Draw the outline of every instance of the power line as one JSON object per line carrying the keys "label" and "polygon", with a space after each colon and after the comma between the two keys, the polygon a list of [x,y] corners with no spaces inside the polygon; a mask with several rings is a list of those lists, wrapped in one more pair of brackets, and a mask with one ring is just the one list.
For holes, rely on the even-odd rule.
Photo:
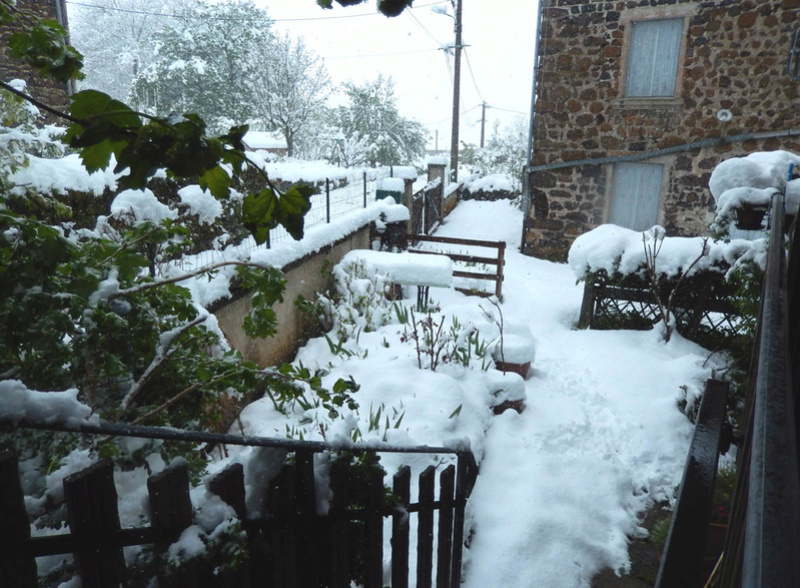
{"label": "power line", "polygon": [[[93,4],[85,2],[80,2],[73,0],[66,0],[66,3],[76,6],[133,14],[138,14],[150,16],[181,19],[196,20],[215,20],[224,21],[257,22],[261,21],[268,22],[297,22],[352,18],[382,16],[379,12],[360,14],[336,15],[321,17],[274,19],[269,17],[261,18],[250,18],[234,17],[190,15],[171,13],[153,12],[144,10],[130,9]],[[421,8],[444,3],[441,1],[419,5],[414,8]]]}
{"label": "power line", "polygon": [[413,19],[423,30],[440,48],[444,47],[445,45],[438,41],[434,36],[411,11],[407,10],[405,12],[413,18]]}
{"label": "power line", "polygon": [[437,49],[424,49],[420,50],[388,53],[359,55],[341,56],[324,56],[325,61],[339,59],[354,59],[358,58],[381,57],[396,56],[431,52],[433,51],[437,51]]}
{"label": "power line", "polygon": [[486,102],[482,95],[478,86],[476,80],[471,64],[468,54],[465,46],[464,52],[469,71],[476,91],[482,102]]}

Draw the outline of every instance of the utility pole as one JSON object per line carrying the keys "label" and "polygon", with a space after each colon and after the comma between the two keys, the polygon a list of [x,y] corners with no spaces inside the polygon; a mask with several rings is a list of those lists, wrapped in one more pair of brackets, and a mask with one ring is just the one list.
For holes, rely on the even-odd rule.
{"label": "utility pole", "polygon": [[485,141],[485,132],[486,110],[486,104],[484,101],[482,104],[481,128],[480,141],[480,148],[483,149]]}
{"label": "utility pole", "polygon": [[453,78],[454,82],[453,101],[452,129],[451,134],[451,158],[450,165],[455,182],[458,178],[459,140],[460,88],[461,66],[462,34],[462,0],[450,0],[455,3],[455,42],[454,73]]}

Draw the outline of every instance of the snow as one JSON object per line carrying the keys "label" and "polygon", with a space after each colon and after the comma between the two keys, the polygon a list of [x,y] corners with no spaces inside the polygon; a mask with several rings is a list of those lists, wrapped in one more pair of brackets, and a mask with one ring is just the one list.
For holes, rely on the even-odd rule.
{"label": "snow", "polygon": [[86,419],[91,415],[91,409],[77,400],[78,389],[54,392],[45,392],[29,390],[24,383],[18,380],[0,380],[0,398],[4,399],[0,405],[0,418],[11,423],[17,423],[24,420],[54,424]]}
{"label": "snow", "polygon": [[511,181],[505,175],[499,174],[493,174],[466,181],[464,188],[473,193],[480,191],[490,192],[499,191],[513,192],[513,187]]}
{"label": "snow", "polygon": [[449,287],[452,282],[452,262],[449,257],[441,255],[425,255],[409,253],[395,253],[365,250],[352,250],[343,257],[339,265],[345,266],[362,264],[369,274],[380,273],[386,275],[390,281],[399,284],[403,284],[442,287]]}
{"label": "snow", "polygon": [[397,178],[404,179],[417,180],[418,174],[416,168],[412,166],[393,166],[391,169],[392,176]]}
{"label": "snow", "polygon": [[15,193],[19,193],[27,187],[43,193],[56,193],[63,194],[70,190],[76,190],[99,195],[106,189],[116,189],[116,180],[119,175],[113,172],[115,162],[107,168],[90,174],[83,166],[78,154],[72,154],[65,157],[56,159],[47,159],[29,155],[29,165],[20,169],[10,177],[12,183],[16,184]]}
{"label": "snow", "polygon": [[271,132],[257,131],[249,131],[243,136],[242,141],[247,148],[251,150],[268,149],[287,149],[286,139]]}
{"label": "snow", "polygon": [[[438,235],[508,241],[502,313],[508,349],[537,355],[528,380],[480,365],[482,360],[473,356],[469,368],[457,362],[441,363],[436,371],[418,368],[415,346],[405,338],[414,325],[391,322],[344,342],[346,353],[334,354],[324,338],[311,339],[298,353],[296,362],[330,371],[323,381],[329,387],[337,378],[352,376],[362,387],[354,396],[361,408],[344,419],[330,421],[321,409],[290,408],[288,421],[307,438],[349,443],[355,432],[365,442],[470,446],[482,468],[468,506],[468,527],[474,534],[465,556],[465,586],[540,586],[583,587],[604,567],[627,570],[629,537],[641,536],[640,517],[657,501],[669,500],[681,478],[693,426],[677,407],[682,386],[698,391],[714,366],[706,350],[675,335],[667,345],[654,332],[574,330],[583,294],[569,266],[525,257],[518,252],[522,213],[508,202],[462,202],[445,220]],[[498,313],[485,299],[467,296],[448,288],[431,288],[432,319],[457,339],[474,328],[489,353],[499,336]],[[285,435],[288,418],[276,412],[268,398],[247,406],[240,416],[245,434]],[[452,457],[381,454],[381,463],[391,475],[400,464],[408,464],[416,475],[429,465],[440,467],[452,462]],[[491,407],[504,399],[525,399],[525,411],[492,416]],[[389,426],[370,431],[369,416],[379,409],[390,418]],[[401,413],[401,427],[391,425]],[[412,305],[410,291],[402,304]],[[641,248],[641,233],[633,241]]]}
{"label": "snow", "polygon": [[709,187],[714,198],[719,202],[720,197],[729,189],[742,187],[761,188],[783,188],[787,181],[790,165],[800,165],[800,156],[784,151],[775,151],[771,152],[756,152],[743,157],[734,157],[721,162],[714,170],[709,181]]}
{"label": "snow", "polygon": [[405,188],[405,182],[402,178],[398,177],[388,177],[380,180],[378,184],[378,189],[383,190],[401,193],[403,193]]}
{"label": "snow", "polygon": [[214,222],[216,218],[222,214],[222,206],[218,200],[212,196],[208,190],[203,190],[197,185],[189,185],[179,190],[178,194],[182,202],[188,206],[191,214],[197,215],[201,224],[210,224]]}
{"label": "snow", "polygon": [[[394,320],[344,341],[338,355],[324,338],[311,339],[298,353],[296,361],[328,372],[322,383],[330,388],[337,379],[351,377],[362,387],[353,396],[361,406],[355,413],[341,408],[344,418],[332,420],[323,407],[289,406],[286,415],[277,411],[266,397],[246,407],[232,433],[285,437],[288,426],[312,441],[324,438],[346,447],[356,436],[361,442],[470,447],[480,463],[480,474],[467,508],[468,533],[474,533],[465,557],[465,587],[508,586],[584,587],[604,567],[627,570],[629,537],[641,536],[640,517],[656,501],[669,500],[680,480],[693,427],[676,406],[683,386],[697,391],[716,366],[706,350],[676,335],[666,344],[654,332],[575,330],[583,289],[574,280],[588,269],[638,268],[644,257],[641,233],[605,225],[576,240],[568,266],[535,259],[518,253],[523,214],[507,202],[461,202],[443,223],[437,235],[507,242],[502,318],[504,349],[511,356],[536,360],[528,380],[492,369],[491,356],[500,336],[500,313],[490,302],[443,287],[432,287],[430,313],[417,312],[416,321],[429,318],[442,326],[440,344],[462,343],[473,335],[484,348],[463,361],[442,361],[434,372],[430,361],[421,362],[410,334],[421,325]],[[311,227],[302,242],[287,242],[251,252],[250,261],[281,267],[396,209],[389,198],[327,225]],[[77,401],[77,391],[35,392],[14,380],[0,382],[2,418],[87,419],[90,409]],[[231,530],[232,511],[202,486],[191,490],[196,519],[167,553],[177,560],[205,549],[205,542]],[[400,280],[450,285],[442,276],[453,275],[450,260],[444,256],[399,254],[355,252],[342,263],[357,259]],[[210,464],[210,474],[235,461],[245,466],[248,503],[258,509],[260,491],[277,470],[282,454],[229,446],[229,458]],[[701,240],[666,238],[659,261],[659,270],[670,273],[690,262],[701,252]],[[117,210],[130,211],[138,218],[164,219],[169,214],[154,203],[146,192],[128,193],[114,201]],[[389,475],[405,463],[417,474],[429,465],[446,466],[454,460],[452,456],[386,454],[380,458]],[[226,292],[228,275],[222,270],[211,281],[194,280],[190,286],[196,302],[205,304]],[[751,244],[732,242],[726,249],[710,244],[709,259],[733,259],[735,252],[752,252]],[[525,411],[493,416],[491,407],[500,399],[525,399]],[[120,511],[128,518],[142,502],[142,492],[120,493]],[[74,472],[93,458],[76,451],[63,472]],[[408,311],[413,305],[412,288],[398,305]],[[371,416],[380,409],[382,416],[377,430],[370,427]],[[324,512],[329,496],[321,494],[318,509]],[[138,479],[132,474],[121,483],[130,487]],[[314,176],[321,168],[314,167],[298,175]],[[174,267],[172,272],[191,271],[191,258],[184,268]],[[111,281],[97,295],[114,291]],[[324,488],[324,474],[316,483]]]}
{"label": "snow", "polygon": [[150,221],[159,222],[166,219],[173,219],[177,217],[178,213],[159,201],[150,189],[142,190],[124,190],[117,195],[111,204],[110,210],[113,215],[131,215],[135,221]]}
{"label": "snow", "polygon": [[[605,270],[610,276],[618,273],[625,275],[642,271],[645,266],[645,241],[649,247],[654,247],[656,239],[652,229],[643,233],[611,224],[604,224],[576,238],[569,251],[568,262],[577,279],[583,279],[587,272]],[[668,277],[673,277],[686,270],[703,250],[703,237],[663,237],[663,243],[656,259],[656,271]],[[727,243],[719,241],[708,241],[705,245],[707,253],[695,266],[694,271],[722,271],[720,263],[733,267],[741,257],[751,255],[762,267],[765,259],[757,254],[760,250],[759,243],[741,239],[734,239]],[[663,234],[663,228],[654,227],[659,233],[659,239]]]}

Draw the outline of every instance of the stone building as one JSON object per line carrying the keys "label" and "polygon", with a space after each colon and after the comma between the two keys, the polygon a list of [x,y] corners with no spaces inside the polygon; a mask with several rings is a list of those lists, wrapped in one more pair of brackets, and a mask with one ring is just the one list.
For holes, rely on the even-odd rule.
{"label": "stone building", "polygon": [[[18,0],[12,9],[12,14],[16,12],[21,15],[9,24],[0,24],[0,80],[7,81],[14,79],[21,79],[27,82],[27,92],[33,97],[49,105],[63,111],[67,109],[69,90],[67,84],[60,83],[50,78],[42,78],[38,73],[20,60],[12,59],[8,56],[7,37],[18,31],[20,26],[25,26],[30,14],[37,18],[57,21],[68,31],[66,0]],[[46,116],[49,122],[55,122]]]}
{"label": "stone building", "polygon": [[575,236],[607,222],[639,230],[661,223],[670,235],[704,235],[712,217],[713,201],[707,186],[711,171],[721,160],[759,150],[800,149],[800,0],[637,0],[613,1],[543,0],[534,122],[534,143],[530,170],[531,203],[524,227],[524,251],[535,256],[563,261]]}

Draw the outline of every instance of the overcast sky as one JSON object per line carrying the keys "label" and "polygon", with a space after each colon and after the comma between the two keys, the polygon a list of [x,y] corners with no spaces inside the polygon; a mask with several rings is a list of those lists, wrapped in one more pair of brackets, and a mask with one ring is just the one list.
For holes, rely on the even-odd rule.
{"label": "overcast sky", "polygon": [[[440,47],[454,41],[454,19],[431,11],[434,5],[445,7],[454,14],[449,1],[415,0],[413,7],[394,19],[377,13],[375,0],[353,7],[344,8],[334,3],[334,10],[323,10],[312,0],[256,0],[276,22],[277,29],[305,39],[308,46],[321,55],[334,82],[374,80],[379,73],[393,76],[400,113],[424,124],[431,134],[429,147],[433,149],[438,129],[438,149],[449,151],[453,94],[452,75],[452,56],[447,57]],[[460,140],[478,145],[480,137],[481,102],[488,103],[486,129],[487,141],[496,120],[504,127],[521,115],[527,120],[530,110],[534,38],[536,22],[536,2],[531,0],[463,0],[463,42],[467,47],[462,55]]]}

